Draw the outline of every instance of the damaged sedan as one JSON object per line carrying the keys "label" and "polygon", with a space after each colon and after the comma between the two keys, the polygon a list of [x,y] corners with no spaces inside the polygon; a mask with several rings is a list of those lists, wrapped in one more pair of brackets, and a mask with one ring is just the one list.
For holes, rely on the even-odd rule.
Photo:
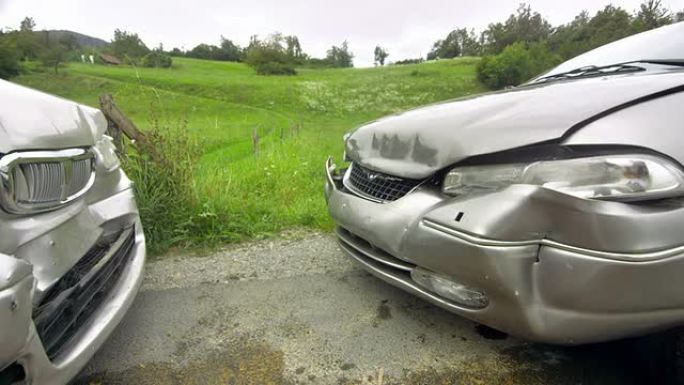
{"label": "damaged sedan", "polygon": [[684,22],[629,37],[581,55],[516,88],[440,103],[390,116],[364,125],[345,137],[344,167],[327,160],[325,194],[342,250],[377,277],[452,312],[485,325],[530,340],[567,345],[597,342],[661,331],[684,323],[684,181]]}
{"label": "damaged sedan", "polygon": [[0,80],[0,384],[65,384],[76,376],[116,326],[132,303],[141,283],[145,257],[145,242],[130,181],[122,171],[111,138],[106,135],[107,121],[99,110]]}

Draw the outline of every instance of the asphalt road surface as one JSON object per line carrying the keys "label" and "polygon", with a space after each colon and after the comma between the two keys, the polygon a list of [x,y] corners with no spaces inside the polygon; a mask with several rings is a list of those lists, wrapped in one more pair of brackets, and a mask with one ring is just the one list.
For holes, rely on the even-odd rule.
{"label": "asphalt road surface", "polygon": [[561,348],[528,343],[480,326],[413,297],[367,274],[341,253],[331,235],[312,233],[290,238],[239,245],[210,255],[182,255],[168,256],[149,263],[142,289],[132,308],[118,328],[75,382],[82,384],[380,384],[604,384],[677,383],[672,375],[676,352],[664,349],[660,341],[673,335],[575,348]]}

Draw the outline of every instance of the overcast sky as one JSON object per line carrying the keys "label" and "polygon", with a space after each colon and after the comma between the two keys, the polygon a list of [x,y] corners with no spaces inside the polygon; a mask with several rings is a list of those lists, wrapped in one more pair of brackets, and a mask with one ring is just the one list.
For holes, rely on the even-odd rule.
{"label": "overcast sky", "polygon": [[[313,56],[322,57],[330,46],[347,40],[355,57],[355,66],[372,66],[374,46],[380,44],[390,52],[389,61],[425,56],[434,41],[444,36],[455,27],[468,27],[481,31],[489,22],[501,21],[514,11],[522,0],[347,0],[343,1],[321,0],[196,0],[182,1],[160,0],[0,0],[0,28],[16,28],[25,16],[33,16],[38,29],[67,29],[108,40],[112,38],[114,29],[118,28],[138,33],[148,46],[153,47],[161,43],[168,49],[175,47],[190,49],[200,43],[218,44],[221,35],[245,46],[252,34],[264,36],[275,31],[298,36],[305,52]],[[587,10],[592,14],[611,1],[593,0],[529,0],[533,10],[538,11],[554,25],[567,22],[582,10]],[[611,2],[630,11],[637,9],[642,0],[615,0]],[[664,4],[673,11],[684,9],[684,0],[663,0]]]}

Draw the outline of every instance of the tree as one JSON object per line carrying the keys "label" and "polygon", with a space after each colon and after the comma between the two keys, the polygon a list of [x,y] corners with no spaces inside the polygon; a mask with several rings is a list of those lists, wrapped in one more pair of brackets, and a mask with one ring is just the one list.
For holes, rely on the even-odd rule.
{"label": "tree", "polygon": [[295,75],[296,71],[294,67],[294,62],[284,44],[285,40],[281,33],[274,33],[264,40],[260,40],[257,36],[251,36],[250,43],[246,50],[245,57],[245,62],[256,70],[257,74],[262,75]]}
{"label": "tree", "polygon": [[515,14],[511,14],[505,23],[494,23],[489,25],[482,35],[482,39],[485,45],[485,50],[489,53],[499,53],[506,47],[516,42],[532,43],[546,40],[552,32],[552,25],[547,21],[537,12],[533,12],[530,6],[524,3],[520,5]]}
{"label": "tree", "polygon": [[114,37],[109,47],[114,55],[121,59],[125,59],[130,62],[135,62],[140,58],[144,56],[150,52],[149,48],[147,47],[136,33],[133,33],[116,29],[114,33]]}
{"label": "tree", "polygon": [[345,40],[340,47],[333,46],[327,51],[326,60],[331,67],[338,67],[342,68],[349,67],[353,67],[353,59],[354,55],[349,51],[348,42]]}
{"label": "tree", "polygon": [[461,48],[461,56],[480,56],[482,47],[475,33],[474,28],[469,31],[466,28],[456,29],[457,39]]}
{"label": "tree", "polygon": [[589,25],[591,19],[587,11],[582,11],[572,22],[556,27],[548,40],[550,49],[554,52],[558,53],[563,59],[569,59],[590,49],[591,48],[590,41],[591,38]]}
{"label": "tree", "polygon": [[436,41],[430,51],[427,55],[427,59],[430,60],[449,58],[452,58],[460,55],[461,51],[460,45],[454,37],[454,30],[448,34],[446,39]]}
{"label": "tree", "polygon": [[39,59],[45,67],[52,67],[57,75],[59,66],[64,62],[66,58],[67,50],[62,44],[58,43],[53,43],[43,49],[39,55]]}
{"label": "tree", "polygon": [[644,31],[656,28],[665,25],[670,24],[673,20],[671,13],[662,5],[661,0],[647,0],[642,3],[634,21],[634,24],[636,31]]}
{"label": "tree", "polygon": [[208,60],[212,58],[215,54],[218,49],[218,47],[211,45],[201,43],[189,51],[185,54],[189,57]]}
{"label": "tree", "polygon": [[9,39],[7,35],[0,32],[0,78],[5,79],[18,75],[20,71],[18,50],[11,40]]}
{"label": "tree", "polygon": [[21,21],[19,31],[13,33],[14,45],[18,51],[20,58],[25,61],[36,58],[41,48],[40,44],[36,35],[33,30],[35,27],[35,22],[33,18],[29,17],[26,17]]}
{"label": "tree", "polygon": [[683,10],[676,13],[673,18],[674,20],[672,21],[676,22],[679,22],[684,21],[684,10]]}
{"label": "tree", "polygon": [[427,56],[428,61],[440,58],[452,58],[463,55],[472,56],[476,56],[480,54],[481,46],[473,30],[468,31],[465,27],[451,31],[444,39],[436,41]]}
{"label": "tree", "polygon": [[172,64],[172,60],[171,56],[165,53],[161,44],[158,48],[154,49],[149,53],[142,57],[141,61],[141,65],[145,67],[152,67],[169,68]]}
{"label": "tree", "polygon": [[284,39],[287,53],[293,61],[297,63],[302,64],[306,58],[306,55],[304,54],[297,36],[292,35],[290,36],[285,36]]}
{"label": "tree", "polygon": [[[232,61],[237,62],[243,60],[243,52],[241,48],[225,37],[221,36],[220,46],[206,44],[204,43],[198,45],[186,53],[186,56],[196,58],[209,60]],[[179,56],[173,53],[171,54],[175,56]]]}
{"label": "tree", "polygon": [[221,36],[221,40],[220,47],[214,59],[217,60],[230,61],[237,62],[242,60],[242,52],[241,48],[232,42],[232,41]]}
{"label": "tree", "polygon": [[385,61],[389,54],[385,49],[379,46],[376,46],[374,52],[374,59],[375,65],[385,66],[384,65]]}
{"label": "tree", "polygon": [[607,5],[603,9],[598,11],[594,17],[592,17],[587,26],[587,40],[589,48],[594,48],[625,37],[634,33],[631,17],[629,13],[620,7],[615,7],[611,5]]}
{"label": "tree", "polygon": [[26,17],[21,21],[20,26],[20,31],[23,32],[33,32],[33,31],[35,27],[35,22],[33,18],[29,17]]}

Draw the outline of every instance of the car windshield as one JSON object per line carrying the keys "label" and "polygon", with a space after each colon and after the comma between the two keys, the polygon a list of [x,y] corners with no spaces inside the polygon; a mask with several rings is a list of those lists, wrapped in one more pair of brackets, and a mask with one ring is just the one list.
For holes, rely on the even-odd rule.
{"label": "car windshield", "polygon": [[[632,36],[603,46],[580,55],[563,63],[537,78],[532,82],[548,78],[553,78],[563,74],[580,73],[585,69],[607,69],[613,67],[618,68],[620,64],[641,62],[676,63],[684,60],[684,22],[681,22]],[[622,72],[623,68],[616,72]]]}

